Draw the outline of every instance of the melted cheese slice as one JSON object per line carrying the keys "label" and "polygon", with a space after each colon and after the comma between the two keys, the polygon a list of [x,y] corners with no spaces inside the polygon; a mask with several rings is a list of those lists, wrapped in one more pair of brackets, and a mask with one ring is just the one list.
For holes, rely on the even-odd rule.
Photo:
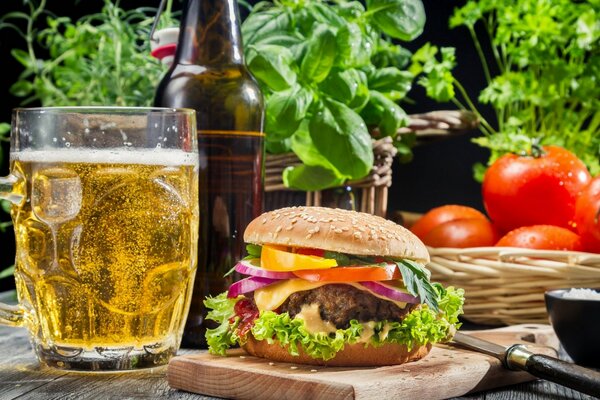
{"label": "melted cheese slice", "polygon": [[300,279],[290,279],[279,282],[260,289],[255,290],[254,295],[254,300],[259,311],[268,310],[274,310],[281,306],[290,295],[296,292],[311,290],[329,284],[345,284],[350,285],[360,290],[364,290],[375,296],[384,300],[393,302],[400,308],[404,308],[406,303],[391,300],[385,297],[379,295],[368,290],[359,284],[348,282],[311,282]]}

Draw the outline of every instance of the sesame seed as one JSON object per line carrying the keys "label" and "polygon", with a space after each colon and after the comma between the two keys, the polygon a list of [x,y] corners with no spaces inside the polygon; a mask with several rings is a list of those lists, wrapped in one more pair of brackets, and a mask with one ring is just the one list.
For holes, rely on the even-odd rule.
{"label": "sesame seed", "polygon": [[304,237],[306,238],[304,239],[310,239],[312,236],[312,234],[310,233]]}
{"label": "sesame seed", "polygon": [[281,226],[277,226],[275,230],[276,233],[278,233],[282,231],[282,227]]}
{"label": "sesame seed", "polygon": [[263,218],[262,220],[262,224],[268,223],[267,222],[267,218]]}
{"label": "sesame seed", "polygon": [[293,229],[293,225],[290,225],[286,227],[285,230],[287,231],[291,231]]}
{"label": "sesame seed", "polygon": [[296,366],[291,366],[290,369],[295,370],[299,368]]}
{"label": "sesame seed", "polygon": [[320,231],[320,227],[318,225],[313,228],[309,229],[308,232],[310,234],[318,233]]}

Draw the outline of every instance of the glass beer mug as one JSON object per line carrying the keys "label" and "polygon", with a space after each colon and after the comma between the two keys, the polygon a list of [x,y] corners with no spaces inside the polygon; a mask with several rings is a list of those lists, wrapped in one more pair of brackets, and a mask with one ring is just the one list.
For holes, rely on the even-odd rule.
{"label": "glass beer mug", "polygon": [[0,179],[0,197],[11,202],[16,244],[15,278],[20,306],[12,307],[0,304],[0,323],[25,327],[29,330],[33,347],[41,363],[53,367],[78,370],[124,370],[164,365],[178,349],[190,301],[196,267],[198,234],[198,155],[195,114],[193,110],[157,108],[73,108],[18,109],[13,112],[10,153],[10,176]]}

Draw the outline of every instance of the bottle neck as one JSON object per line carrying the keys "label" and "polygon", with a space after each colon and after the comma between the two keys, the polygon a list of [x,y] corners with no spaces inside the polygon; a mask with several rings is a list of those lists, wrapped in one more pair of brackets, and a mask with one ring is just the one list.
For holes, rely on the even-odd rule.
{"label": "bottle neck", "polygon": [[175,63],[203,65],[211,65],[244,64],[239,12],[237,0],[187,0],[185,5],[180,32]]}

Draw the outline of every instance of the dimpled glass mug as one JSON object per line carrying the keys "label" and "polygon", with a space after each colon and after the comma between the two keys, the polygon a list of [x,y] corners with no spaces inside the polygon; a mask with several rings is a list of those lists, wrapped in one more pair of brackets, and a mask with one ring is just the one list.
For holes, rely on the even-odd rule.
{"label": "dimpled glass mug", "polygon": [[15,308],[0,304],[0,323],[28,327],[33,347],[41,363],[56,368],[93,371],[116,371],[164,365],[178,349],[191,296],[196,267],[198,230],[198,154],[194,111],[183,109],[96,107],[17,109],[13,111],[10,154],[10,176],[0,179],[0,197],[10,201],[16,239],[15,278],[20,305]]}

